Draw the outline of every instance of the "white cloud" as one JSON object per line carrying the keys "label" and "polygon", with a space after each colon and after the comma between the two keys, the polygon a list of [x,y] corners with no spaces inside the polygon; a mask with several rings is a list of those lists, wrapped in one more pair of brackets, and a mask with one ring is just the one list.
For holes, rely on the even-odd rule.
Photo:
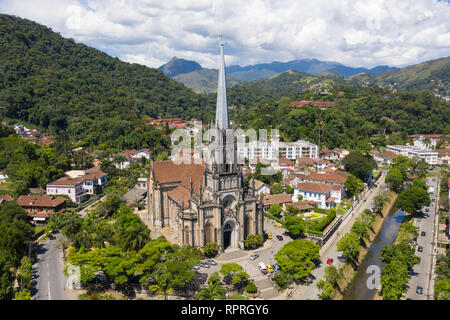
{"label": "white cloud", "polygon": [[47,25],[63,35],[105,51],[127,61],[158,67],[175,56],[196,61],[206,67],[215,68],[217,64],[218,34],[223,32],[226,42],[227,65],[236,64],[243,65],[266,62],[310,58],[340,62],[347,65],[371,67],[383,64],[402,66],[450,55],[450,4],[444,1],[430,0],[304,0],[300,1],[282,0],[273,1],[265,0],[172,0],[168,1],[152,0],[41,0],[32,1],[22,0],[0,0],[0,12],[17,15]]}

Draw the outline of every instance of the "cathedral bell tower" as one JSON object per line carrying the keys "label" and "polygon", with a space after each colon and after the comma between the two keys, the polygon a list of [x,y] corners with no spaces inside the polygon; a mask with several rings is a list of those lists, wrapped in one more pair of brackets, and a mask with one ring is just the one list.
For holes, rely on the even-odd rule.
{"label": "cathedral bell tower", "polygon": [[204,175],[205,175],[205,189],[209,191],[217,206],[217,214],[221,225],[220,236],[222,244],[225,248],[230,247],[239,247],[239,243],[243,242],[243,235],[241,232],[242,214],[239,202],[242,198],[242,179],[237,162],[237,141],[234,135],[234,130],[230,128],[227,102],[226,81],[223,38],[221,36],[220,41],[220,57],[216,109],[216,116],[215,123],[211,125],[209,129],[210,133],[209,137],[208,154]]}

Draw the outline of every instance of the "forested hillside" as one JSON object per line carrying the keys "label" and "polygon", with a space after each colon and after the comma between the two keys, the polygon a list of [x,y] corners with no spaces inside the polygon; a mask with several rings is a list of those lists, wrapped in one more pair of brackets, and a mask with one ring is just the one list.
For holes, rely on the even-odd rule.
{"label": "forested hillside", "polygon": [[350,78],[350,82],[356,84],[373,86],[374,85],[388,86],[398,90],[409,90],[414,89],[427,90],[431,90],[436,93],[442,95],[450,96],[450,57],[449,57],[439,59],[425,62],[400,69],[381,73],[377,75],[372,75],[367,73],[356,75]]}
{"label": "forested hillside", "polygon": [[63,131],[73,136],[91,140],[93,144],[109,143],[120,137],[132,134],[136,128],[135,121],[146,116],[156,117],[174,116],[189,119],[193,117],[206,120],[213,117],[212,109],[206,104],[206,100],[181,84],[167,77],[160,71],[140,65],[125,63],[100,51],[64,38],[50,29],[31,21],[7,15],[0,15],[0,116],[30,122],[47,131],[58,133]]}
{"label": "forested hillside", "polygon": [[[450,103],[443,101],[439,101],[430,91],[403,91],[395,94],[386,89],[377,87],[371,88],[335,84],[329,88],[329,95],[320,95],[320,90],[310,89],[295,93],[295,89],[285,92],[280,87],[280,92],[265,89],[261,82],[257,90],[249,90],[246,95],[243,85],[231,88],[230,92],[242,92],[241,97],[232,95],[231,103],[237,104],[237,108],[231,111],[231,118],[235,120],[238,126],[257,129],[270,128],[278,128],[283,139],[290,141],[305,139],[331,148],[342,147],[367,151],[371,148],[369,142],[377,146],[407,142],[407,135],[417,133],[450,133]],[[326,100],[335,102],[335,107],[323,110],[315,106],[305,106],[290,111],[291,101],[298,100]],[[373,134],[387,134],[400,131],[401,135],[392,135],[387,137],[371,138]],[[285,97],[279,98],[282,93],[286,93]]]}

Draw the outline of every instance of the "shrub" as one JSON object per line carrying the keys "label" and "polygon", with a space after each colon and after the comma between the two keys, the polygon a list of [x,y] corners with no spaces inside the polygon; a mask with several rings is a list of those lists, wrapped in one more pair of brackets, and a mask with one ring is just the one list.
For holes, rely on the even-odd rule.
{"label": "shrub", "polygon": [[257,288],[254,282],[253,281],[249,281],[249,282],[246,287],[245,289],[246,291],[247,292],[252,294],[257,293]]}
{"label": "shrub", "polygon": [[252,234],[254,235],[248,235],[246,239],[245,240],[244,245],[246,249],[253,249],[259,246],[263,243],[263,239],[261,235],[257,234]]}
{"label": "shrub", "polygon": [[219,246],[217,243],[207,243],[203,249],[203,254],[205,257],[212,258],[216,256],[218,252]]}
{"label": "shrub", "polygon": [[280,289],[284,289],[288,286],[289,282],[289,278],[287,276],[284,272],[279,273],[275,274],[274,279],[274,280],[276,284]]}

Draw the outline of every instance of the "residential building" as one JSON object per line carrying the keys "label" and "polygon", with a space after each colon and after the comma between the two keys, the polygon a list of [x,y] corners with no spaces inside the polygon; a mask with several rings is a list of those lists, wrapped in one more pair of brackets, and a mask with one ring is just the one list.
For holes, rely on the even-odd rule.
{"label": "residential building", "polygon": [[257,195],[265,194],[263,195],[270,194],[270,187],[266,184],[258,180],[254,179],[251,179],[249,182],[249,187],[252,188],[253,180],[254,180],[254,184],[255,192]]}
{"label": "residential building", "polygon": [[280,157],[284,157],[291,160],[294,160],[300,157],[318,158],[318,146],[307,141],[299,140],[295,142],[292,142],[264,143],[256,141],[252,141],[248,143],[238,143],[238,157],[241,159],[251,159],[260,157],[270,161],[276,160]]}
{"label": "residential building", "polygon": [[300,210],[300,212],[308,212],[313,210],[314,208],[313,206],[307,203],[302,201],[297,201],[299,202],[293,202],[288,205],[291,206]]}
{"label": "residential building", "polygon": [[301,182],[296,185],[294,189],[294,193],[292,196],[292,202],[296,202],[299,201],[299,195],[303,196],[302,197],[302,201],[313,201],[317,203],[319,208],[326,208],[328,209],[334,207],[336,203],[341,202],[343,195],[344,186],[334,185],[322,183]]}
{"label": "residential building", "polygon": [[[415,134],[408,136],[412,139],[414,147],[418,149],[429,150],[434,150],[436,146],[437,142],[439,142],[444,136],[444,134]],[[446,135],[447,138],[450,138],[450,135]]]}
{"label": "residential building", "polygon": [[407,145],[387,145],[386,147],[388,151],[391,151],[398,154],[405,156],[409,158],[418,157],[423,159],[430,165],[436,165],[437,163],[438,154],[436,151],[432,151],[420,149],[418,149],[415,147]]}
{"label": "residential building", "polygon": [[[287,204],[291,204],[293,202],[292,198],[292,194],[287,194],[283,193],[283,194],[270,195],[270,194],[265,195],[263,199],[263,205],[265,210],[268,210],[272,204],[278,204],[285,210]],[[294,201],[297,202],[297,200]]]}
{"label": "residential building", "polygon": [[22,195],[16,200],[17,204],[23,208],[27,211],[28,216],[33,217],[33,221],[45,221],[49,216],[55,212],[62,212],[64,209],[66,200],[63,198],[56,198],[52,196],[46,195]]}
{"label": "residential building", "polygon": [[6,195],[1,195],[0,198],[0,205],[4,204],[11,201],[15,201],[14,200],[9,194],[4,194]]}
{"label": "residential building", "polygon": [[439,165],[447,164],[446,165],[450,164],[450,148],[445,148],[447,149],[437,149],[435,150],[438,154],[437,163]]}
{"label": "residential building", "polygon": [[0,183],[5,183],[9,178],[9,177],[6,173],[0,172]]}
{"label": "residential building", "polygon": [[392,151],[384,151],[386,152],[378,153],[374,153],[374,159],[380,167],[381,166],[390,166],[392,162],[393,159],[399,156],[398,154]]}
{"label": "residential building", "polygon": [[80,203],[86,201],[87,195],[83,187],[83,182],[80,178],[74,179],[63,177],[46,185],[47,195],[65,195],[69,197],[72,201],[76,203]]}

